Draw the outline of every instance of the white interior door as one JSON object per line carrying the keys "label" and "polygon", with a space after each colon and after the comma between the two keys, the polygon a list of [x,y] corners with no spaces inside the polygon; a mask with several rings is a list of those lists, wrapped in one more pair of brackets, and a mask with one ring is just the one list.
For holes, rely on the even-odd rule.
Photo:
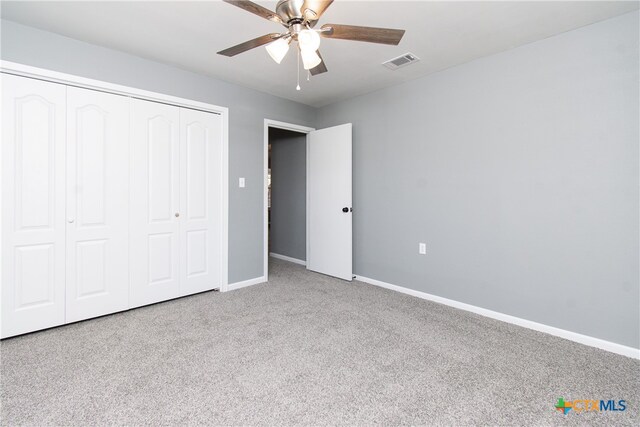
{"label": "white interior door", "polygon": [[2,278],[2,338],[62,324],[65,320],[65,129],[65,86],[32,79],[2,74]]}
{"label": "white interior door", "polygon": [[127,309],[129,292],[128,233],[129,175],[129,98],[97,91],[67,87],[67,199],[66,312],[66,321],[71,322]]}
{"label": "white interior door", "polygon": [[351,281],[352,279],[352,124],[345,124],[338,126],[310,132],[307,138],[308,168],[307,172],[308,216],[308,240],[307,269]]}
{"label": "white interior door", "polygon": [[179,164],[179,107],[152,102],[133,99],[131,119],[131,145],[130,251],[131,255],[130,276],[130,306],[134,307],[177,297],[179,293]]}
{"label": "white interior door", "polygon": [[180,253],[180,294],[185,295],[218,288],[221,284],[221,251],[222,191],[221,186],[222,154],[222,120],[220,115],[190,109],[180,108],[180,202],[179,231]]}

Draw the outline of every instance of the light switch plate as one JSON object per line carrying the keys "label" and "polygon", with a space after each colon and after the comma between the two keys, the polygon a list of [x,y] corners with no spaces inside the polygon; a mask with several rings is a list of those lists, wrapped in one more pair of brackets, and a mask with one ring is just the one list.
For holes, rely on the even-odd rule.
{"label": "light switch plate", "polygon": [[245,179],[246,178],[242,177],[240,178],[239,179],[239,187],[241,188],[245,188]]}
{"label": "light switch plate", "polygon": [[426,254],[426,243],[419,243],[419,254],[424,255]]}

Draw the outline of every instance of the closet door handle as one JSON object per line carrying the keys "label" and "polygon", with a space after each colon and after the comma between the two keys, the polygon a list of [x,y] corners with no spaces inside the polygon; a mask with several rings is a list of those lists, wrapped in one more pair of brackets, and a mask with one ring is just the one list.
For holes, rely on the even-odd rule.
{"label": "closet door handle", "polygon": [[176,219],[178,217],[179,217],[180,214],[177,212],[175,214]]}
{"label": "closet door handle", "polygon": [[68,218],[68,223],[74,223],[74,219],[72,218]]}

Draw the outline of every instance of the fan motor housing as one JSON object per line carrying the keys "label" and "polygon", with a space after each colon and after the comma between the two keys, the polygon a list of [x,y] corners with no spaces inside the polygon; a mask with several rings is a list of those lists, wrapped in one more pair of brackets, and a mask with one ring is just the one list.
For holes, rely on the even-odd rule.
{"label": "fan motor housing", "polygon": [[[305,0],[280,0],[276,6],[276,13],[284,23],[288,26],[305,21],[305,16],[303,16],[302,9]],[[310,10],[306,17],[306,21],[312,28],[316,23],[318,19],[314,19],[314,13]]]}

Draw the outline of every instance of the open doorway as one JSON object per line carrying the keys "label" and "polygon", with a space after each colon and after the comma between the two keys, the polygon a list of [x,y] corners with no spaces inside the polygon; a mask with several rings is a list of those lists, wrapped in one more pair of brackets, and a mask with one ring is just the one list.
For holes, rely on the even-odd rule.
{"label": "open doorway", "polygon": [[306,266],[306,134],[278,128],[269,128],[269,136],[268,195],[268,246],[270,256],[301,264]]}
{"label": "open doorway", "polygon": [[306,136],[313,128],[269,120],[265,120],[265,202],[264,269],[265,279],[268,280],[269,256],[305,265],[307,257],[307,145]]}
{"label": "open doorway", "polygon": [[[284,259],[305,264],[308,270],[349,281],[353,280],[352,201],[352,124],[348,123],[318,130],[310,128],[266,119],[264,127],[264,247],[264,280],[268,281],[270,252]],[[295,133],[284,134],[287,140],[293,139],[299,150],[304,143],[305,151],[296,150],[298,158],[301,151],[305,155],[304,175],[299,173],[303,165],[298,161],[296,178],[276,178],[283,167],[286,173],[291,173],[291,160],[274,160],[273,152],[270,166],[270,132],[273,128]],[[283,248],[281,240],[275,243],[277,247],[270,248],[270,233],[282,223],[286,234],[293,234],[292,221],[273,217],[283,211],[288,214],[294,213],[298,224],[302,223],[302,214],[305,218],[305,234],[300,233],[301,226],[295,227],[297,245],[303,244],[306,250],[294,252]],[[287,193],[295,190],[285,190],[282,194],[289,199],[284,205],[279,200],[278,194],[270,201],[271,189],[277,191],[278,182],[282,183],[292,179],[296,179],[297,197]],[[303,178],[305,191],[304,199],[300,198]],[[291,207],[287,210],[296,200],[298,204],[295,209]],[[275,141],[271,149],[277,146]],[[291,235],[285,238],[291,241]],[[304,200],[304,207],[300,201]]]}

